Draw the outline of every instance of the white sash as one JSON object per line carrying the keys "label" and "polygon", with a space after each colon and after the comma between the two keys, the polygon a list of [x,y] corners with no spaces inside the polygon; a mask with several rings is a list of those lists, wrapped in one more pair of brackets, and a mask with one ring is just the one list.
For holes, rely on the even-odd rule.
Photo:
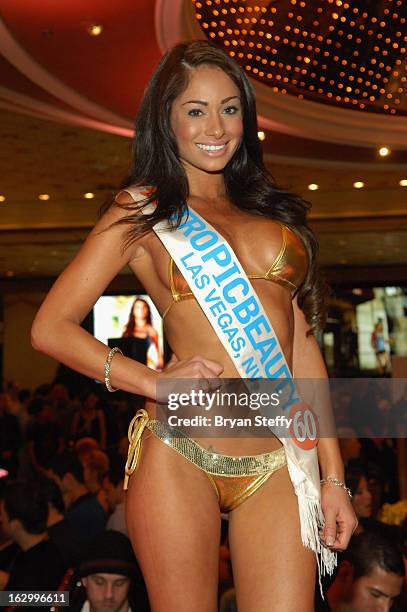
{"label": "white sash", "polygon": [[[175,262],[236,368],[242,378],[278,378],[287,382],[284,394],[287,408],[301,401],[276,334],[258,297],[230,245],[212,226],[193,210],[189,208],[179,227],[174,230],[169,229],[167,221],[158,222],[153,229]],[[320,577],[326,573],[332,574],[336,563],[336,554],[322,545],[319,538],[319,527],[324,523],[320,502],[320,478],[316,447],[306,450],[299,447],[293,438],[281,438],[286,452],[288,469],[298,500],[302,543],[316,553]],[[138,191],[127,189],[138,202],[143,198]],[[149,212],[154,209],[152,205],[143,210]]]}

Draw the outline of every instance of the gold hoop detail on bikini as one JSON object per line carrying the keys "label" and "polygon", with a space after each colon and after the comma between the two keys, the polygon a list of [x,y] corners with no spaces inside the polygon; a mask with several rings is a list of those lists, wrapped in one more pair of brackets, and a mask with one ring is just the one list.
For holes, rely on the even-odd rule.
{"label": "gold hoop detail on bikini", "polygon": [[129,479],[137,467],[141,449],[141,437],[149,419],[148,412],[144,409],[139,409],[129,424],[128,433],[129,446],[127,458],[125,466],[125,475],[123,488],[127,491]]}

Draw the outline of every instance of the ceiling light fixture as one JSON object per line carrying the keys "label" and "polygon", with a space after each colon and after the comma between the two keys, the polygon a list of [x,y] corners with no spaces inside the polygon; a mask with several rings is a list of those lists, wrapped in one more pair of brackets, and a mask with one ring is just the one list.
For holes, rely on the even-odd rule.
{"label": "ceiling light fixture", "polygon": [[39,196],[38,194],[38,199],[42,201],[46,201],[50,199],[50,195],[46,194],[40,194]]}
{"label": "ceiling light fixture", "polygon": [[0,202],[4,202],[6,201],[6,197],[4,195],[0,195]]}
{"label": "ceiling light fixture", "polygon": [[87,31],[90,36],[99,36],[103,31],[103,25],[94,23],[93,23],[89,25],[88,24]]}
{"label": "ceiling light fixture", "polygon": [[257,134],[260,141],[264,141],[266,137],[266,135],[264,131],[258,131],[258,133]]}
{"label": "ceiling light fixture", "polygon": [[360,189],[364,187],[364,182],[360,181],[357,181],[353,183],[353,187],[357,189]]}
{"label": "ceiling light fixture", "polygon": [[319,189],[319,185],[314,183],[312,183],[308,185],[308,189],[312,191],[318,190]]}
{"label": "ceiling light fixture", "polygon": [[378,149],[378,152],[381,157],[385,157],[389,155],[391,152],[391,151],[390,147],[386,146],[383,146]]}
{"label": "ceiling light fixture", "polygon": [[407,179],[403,179],[399,181],[399,185],[403,187],[407,187]]}
{"label": "ceiling light fixture", "polygon": [[86,192],[88,193],[85,193],[83,197],[86,199],[93,199],[95,197],[94,193],[90,192]]}

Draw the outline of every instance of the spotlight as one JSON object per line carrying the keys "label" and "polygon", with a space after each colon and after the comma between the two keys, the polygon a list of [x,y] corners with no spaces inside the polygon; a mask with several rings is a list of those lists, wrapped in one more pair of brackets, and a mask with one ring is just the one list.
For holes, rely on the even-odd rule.
{"label": "spotlight", "polygon": [[364,182],[360,181],[357,181],[353,183],[353,187],[357,189],[360,189],[364,187]]}
{"label": "spotlight", "polygon": [[83,197],[86,199],[92,199],[96,196],[93,195],[95,194],[91,192],[86,192],[88,193],[85,193]]}
{"label": "spotlight", "polygon": [[383,146],[378,149],[378,152],[381,157],[385,157],[389,155],[391,153],[391,149],[390,148],[386,146]]}
{"label": "spotlight", "polygon": [[90,36],[99,36],[102,32],[103,30],[103,26],[100,24],[91,24],[87,27],[87,31]]}
{"label": "spotlight", "polygon": [[258,131],[258,133],[257,134],[260,141],[264,141],[266,137],[266,135],[264,131]]}
{"label": "spotlight", "polygon": [[319,189],[319,185],[314,183],[312,183],[308,185],[308,189],[312,191],[318,190]]}
{"label": "spotlight", "polygon": [[40,194],[39,196],[38,194],[38,199],[44,201],[46,201],[50,199],[50,196],[47,194]]}

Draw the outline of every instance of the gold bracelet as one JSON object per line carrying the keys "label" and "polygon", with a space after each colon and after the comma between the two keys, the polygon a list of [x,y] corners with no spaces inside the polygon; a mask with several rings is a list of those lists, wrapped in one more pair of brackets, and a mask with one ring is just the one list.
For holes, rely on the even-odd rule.
{"label": "gold bracelet", "polygon": [[327,476],[325,479],[321,479],[320,481],[320,485],[329,483],[342,488],[346,491],[349,497],[352,498],[352,494],[349,488],[347,487],[346,487],[345,483],[336,478],[331,476]]}
{"label": "gold bracelet", "polygon": [[123,355],[122,351],[117,347],[115,347],[110,350],[108,354],[104,365],[105,375],[104,377],[105,385],[109,392],[114,392],[119,390],[117,388],[113,388],[111,384],[110,377],[111,363],[113,358],[116,353],[119,353]]}

